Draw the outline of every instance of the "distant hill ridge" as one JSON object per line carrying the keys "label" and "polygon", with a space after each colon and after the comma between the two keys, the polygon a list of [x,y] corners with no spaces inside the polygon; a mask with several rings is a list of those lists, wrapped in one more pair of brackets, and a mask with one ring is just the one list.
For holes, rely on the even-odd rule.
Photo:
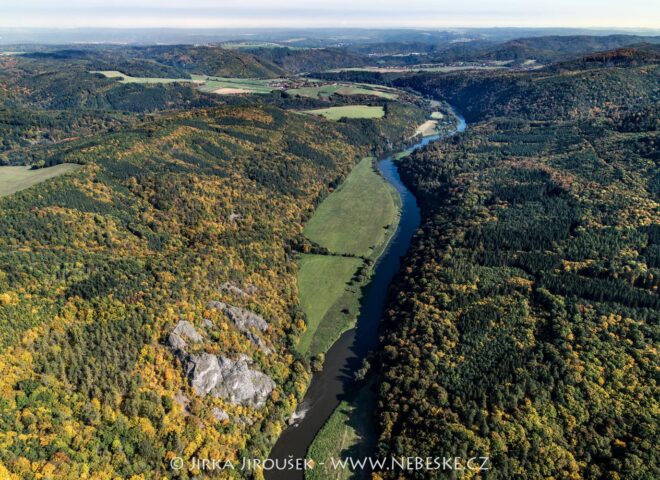
{"label": "distant hill ridge", "polygon": [[458,72],[443,74],[432,73],[420,74],[399,78],[393,82],[395,86],[412,88],[422,93],[446,99],[460,110],[469,121],[478,121],[497,116],[520,115],[533,119],[577,118],[591,115],[595,111],[617,111],[633,103],[638,105],[651,104],[655,101],[659,75],[657,45],[619,49],[581,56],[569,61],[554,64],[546,68],[532,71],[474,72],[469,76]]}

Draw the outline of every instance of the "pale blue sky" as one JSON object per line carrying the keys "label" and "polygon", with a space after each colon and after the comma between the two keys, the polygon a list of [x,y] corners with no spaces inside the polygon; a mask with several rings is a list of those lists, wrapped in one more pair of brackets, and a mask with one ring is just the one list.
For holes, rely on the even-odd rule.
{"label": "pale blue sky", "polygon": [[309,0],[0,0],[0,26],[7,27],[285,27],[461,27],[519,26],[540,27],[660,27],[660,0],[400,0],[325,0],[321,2]]}

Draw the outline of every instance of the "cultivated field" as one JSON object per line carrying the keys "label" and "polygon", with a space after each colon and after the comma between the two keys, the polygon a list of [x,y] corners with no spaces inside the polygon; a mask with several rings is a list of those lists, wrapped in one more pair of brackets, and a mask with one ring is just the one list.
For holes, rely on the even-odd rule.
{"label": "cultivated field", "polygon": [[222,94],[253,93],[269,93],[275,89],[269,85],[269,80],[229,78],[200,75],[192,75],[193,80],[201,84],[200,90],[207,92]]}
{"label": "cultivated field", "polygon": [[388,226],[395,223],[398,212],[398,196],[381,176],[375,172],[372,158],[365,158],[355,167],[341,186],[321,203],[312,217],[305,226],[304,233],[306,237],[334,253],[357,255],[368,257],[374,252],[374,247],[383,243],[388,236]]}
{"label": "cultivated field", "polygon": [[364,86],[340,85],[323,85],[321,86],[312,86],[286,90],[288,94],[312,98],[326,99],[332,95],[369,95],[389,99],[397,99],[396,93],[389,92],[384,88]]}
{"label": "cultivated field", "polygon": [[392,187],[378,174],[373,170],[373,159],[365,158],[355,167],[342,185],[322,202],[303,230],[306,237],[337,255],[303,255],[299,263],[298,282],[302,307],[307,317],[308,329],[302,337],[298,347],[300,352],[312,355],[326,351],[343,332],[352,327],[359,312],[362,287],[368,282],[369,272],[349,287],[348,283],[360,267],[367,266],[362,258],[340,256],[353,255],[376,260],[394,232],[398,219],[399,197]]}
{"label": "cultivated field", "polygon": [[[343,306],[334,312],[333,308],[346,293],[349,282],[363,262],[358,258],[324,255],[302,255],[298,263],[298,283],[302,308],[307,318],[307,330],[301,337],[297,349],[304,354],[309,352],[313,355],[321,351],[316,345],[310,352],[313,342],[318,344],[320,340],[316,336],[319,326],[324,319],[331,316],[335,322],[345,324],[351,319],[345,319],[342,323],[341,314]],[[331,309],[335,315],[328,315]]]}
{"label": "cultivated field", "polygon": [[33,169],[23,166],[4,166],[0,167],[0,197],[9,195],[60,175],[72,172],[81,167],[81,165],[75,164],[61,164],[49,168]]}
{"label": "cultivated field", "polygon": [[302,113],[304,113],[322,116],[330,120],[338,120],[342,118],[351,118],[355,119],[364,118],[370,119],[383,117],[385,113],[383,107],[379,106],[351,105],[347,106],[331,107],[322,109],[312,110],[307,110]]}
{"label": "cultivated field", "polygon": [[200,90],[210,93],[225,94],[258,93],[268,93],[275,89],[268,84],[268,80],[252,79],[227,78],[202,75],[191,75],[190,79],[182,78],[131,77],[118,71],[93,71],[89,73],[98,73],[110,78],[119,78],[122,83],[144,83],[148,84],[167,83],[177,83],[182,82],[193,83],[200,86]]}
{"label": "cultivated field", "polygon": [[419,126],[416,130],[416,135],[420,134],[423,136],[429,136],[434,135],[437,131],[437,127],[438,123],[437,120],[429,120]]}
{"label": "cultivated field", "polygon": [[184,82],[203,83],[193,79],[179,78],[168,78],[146,77],[133,77],[118,71],[92,71],[89,73],[97,73],[109,78],[119,78],[122,83],[173,83]]}

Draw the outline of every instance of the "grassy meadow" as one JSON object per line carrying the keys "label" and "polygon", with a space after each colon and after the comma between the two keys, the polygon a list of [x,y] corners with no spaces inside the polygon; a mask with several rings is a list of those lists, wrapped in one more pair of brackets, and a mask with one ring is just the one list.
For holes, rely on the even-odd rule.
{"label": "grassy meadow", "polygon": [[[369,474],[365,472],[354,472],[349,469],[333,469],[329,459],[362,458],[371,454],[376,435],[371,417],[373,406],[375,402],[374,395],[369,386],[364,386],[351,401],[342,401],[319,432],[310,446],[307,456],[317,462],[317,468],[305,471],[305,480],[324,480],[328,479],[345,480],[357,478],[369,478]],[[318,465],[321,461],[325,465]]]}
{"label": "grassy meadow", "polygon": [[286,90],[288,94],[312,98],[326,99],[332,95],[370,95],[388,99],[397,99],[397,94],[384,91],[386,88],[378,88],[367,86],[335,85],[324,85],[320,86],[312,86]]}
{"label": "grassy meadow", "polygon": [[[360,258],[325,255],[307,255],[302,255],[298,263],[298,283],[301,301],[301,306],[307,317],[307,329],[301,338],[298,346],[299,352],[315,354],[319,353],[316,335],[320,325],[329,312],[333,311],[332,317],[341,321],[341,310],[347,307],[337,305],[347,292],[349,282],[363,262]],[[350,296],[340,303],[345,304],[350,300]],[[335,311],[339,307],[339,312]]]}
{"label": "grassy meadow", "polygon": [[221,94],[242,93],[269,93],[275,89],[269,85],[269,80],[255,79],[247,79],[235,78],[217,77],[202,75],[192,75],[192,79],[203,85],[199,89],[206,92]]}
{"label": "grassy meadow", "polygon": [[33,169],[23,166],[0,166],[0,197],[12,194],[16,192],[61,175],[72,172],[82,166],[77,164],[66,163],[47,168]]}
{"label": "grassy meadow", "polygon": [[325,199],[305,226],[304,233],[307,238],[328,249],[334,255],[302,255],[299,261],[298,282],[302,308],[306,315],[308,327],[297,346],[300,352],[312,356],[326,351],[342,333],[353,326],[359,312],[362,287],[368,282],[368,275],[350,285],[351,279],[361,267],[366,266],[365,259],[376,261],[395,230],[398,219],[400,201],[397,192],[373,169],[373,158],[364,158],[352,171],[342,185]]}
{"label": "grassy meadow", "polygon": [[147,77],[134,77],[125,74],[119,71],[92,71],[89,73],[95,73],[100,74],[108,78],[118,78],[123,83],[171,83],[186,82],[201,83],[193,79],[181,78],[169,78]]}
{"label": "grassy meadow", "polygon": [[208,93],[227,94],[252,93],[268,93],[275,89],[268,85],[268,80],[254,79],[245,79],[218,77],[203,75],[191,75],[191,78],[168,78],[146,77],[134,77],[125,74],[119,71],[93,71],[89,73],[98,73],[103,75],[108,78],[119,78],[122,83],[144,83],[149,84],[186,82],[196,84],[200,86],[200,90]]}
{"label": "grassy meadow", "polygon": [[381,118],[383,117],[385,113],[382,106],[350,105],[311,110],[307,110],[302,113],[304,113],[322,116],[329,120],[337,121],[343,118],[357,119],[364,118],[368,119]]}
{"label": "grassy meadow", "polygon": [[365,158],[355,167],[342,185],[325,199],[319,206],[312,217],[305,226],[304,233],[306,237],[334,253],[354,255],[368,257],[374,252],[374,248],[384,243],[388,235],[388,226],[394,223],[398,212],[398,197],[387,182],[374,170],[373,158]]}

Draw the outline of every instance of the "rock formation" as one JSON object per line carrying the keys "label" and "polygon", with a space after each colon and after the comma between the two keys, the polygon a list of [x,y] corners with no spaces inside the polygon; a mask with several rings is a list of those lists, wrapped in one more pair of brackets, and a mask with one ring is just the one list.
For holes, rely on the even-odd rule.
{"label": "rock formation", "polygon": [[239,331],[245,334],[248,339],[260,348],[264,353],[269,354],[274,352],[259,335],[255,333],[255,330],[263,333],[268,330],[268,323],[260,316],[249,310],[227,304],[217,301],[208,302],[210,307],[222,311],[232,321]]}
{"label": "rock formation", "polygon": [[189,343],[200,343],[205,340],[190,322],[181,320],[170,334],[167,343],[180,360],[196,394],[201,396],[210,395],[222,398],[234,404],[247,405],[257,409],[263,407],[267,398],[275,387],[273,380],[267,375],[255,369],[251,369],[252,360],[247,355],[239,355],[237,359],[233,360],[224,356],[203,352],[189,353]]}

